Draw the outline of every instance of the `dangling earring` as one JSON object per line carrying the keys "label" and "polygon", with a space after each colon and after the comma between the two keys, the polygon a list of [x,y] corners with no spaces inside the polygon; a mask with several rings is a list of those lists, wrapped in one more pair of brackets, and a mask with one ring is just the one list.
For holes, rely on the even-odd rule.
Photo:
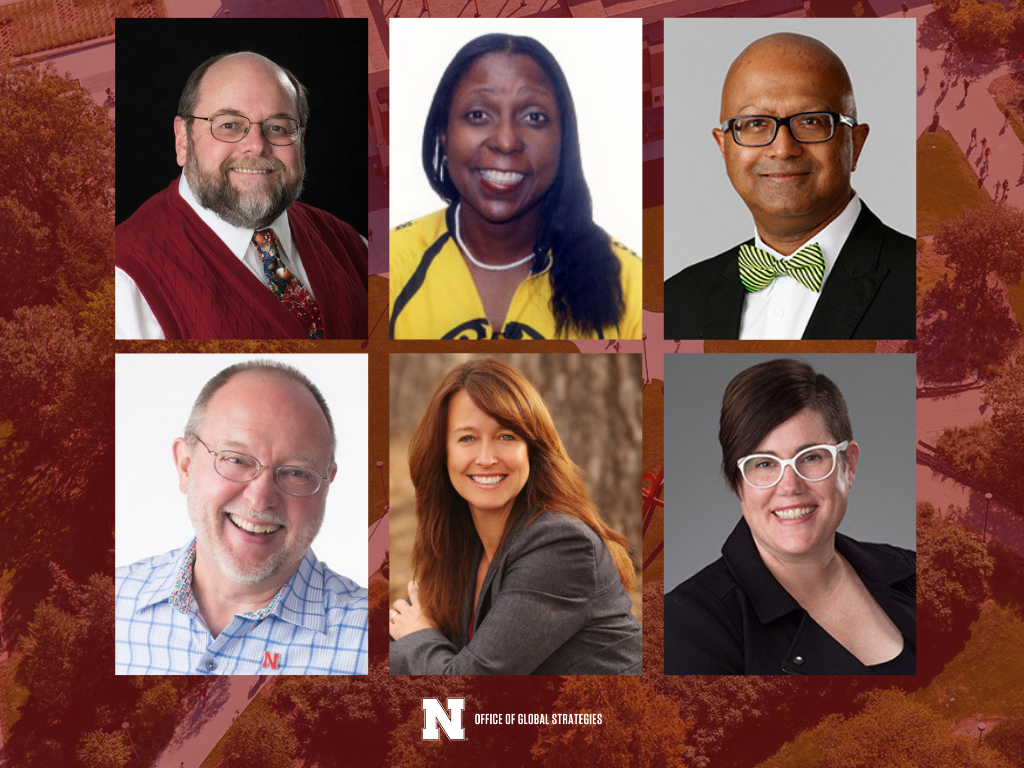
{"label": "dangling earring", "polygon": [[434,158],[435,166],[439,180],[443,185],[444,181],[444,167],[447,163],[447,159],[443,152],[442,146],[439,138],[435,138],[435,151]]}

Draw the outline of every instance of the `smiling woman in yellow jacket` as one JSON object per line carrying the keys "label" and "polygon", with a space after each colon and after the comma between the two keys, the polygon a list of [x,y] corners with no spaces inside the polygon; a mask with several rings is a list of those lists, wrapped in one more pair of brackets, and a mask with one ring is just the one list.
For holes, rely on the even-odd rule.
{"label": "smiling woman in yellow jacket", "polygon": [[428,113],[423,139],[422,162],[431,185],[450,207],[394,229],[390,242],[391,337],[398,339],[483,338],[596,338],[637,339],[641,338],[642,266],[640,259],[594,223],[590,193],[583,175],[575,110],[565,76],[548,49],[532,38],[491,33],[467,43],[456,55],[441,78]]}

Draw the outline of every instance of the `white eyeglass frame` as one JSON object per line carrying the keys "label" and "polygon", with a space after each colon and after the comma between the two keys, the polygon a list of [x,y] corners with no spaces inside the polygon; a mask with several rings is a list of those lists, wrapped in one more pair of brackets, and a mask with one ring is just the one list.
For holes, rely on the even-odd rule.
{"label": "white eyeglass frame", "polygon": [[[835,445],[827,444],[814,445],[801,450],[793,457],[789,459],[784,459],[772,454],[753,454],[740,458],[737,462],[737,466],[745,483],[751,487],[760,490],[771,488],[781,482],[788,465],[798,477],[807,482],[821,482],[829,478],[834,473],[838,463],[837,458],[838,453],[846,451],[851,441],[844,441]],[[817,449],[825,449],[832,455],[832,468],[828,474],[820,478],[807,478],[798,471],[795,460],[806,453]],[[746,462],[757,458],[766,458],[780,463],[781,469],[778,479],[769,485],[756,485],[747,478],[743,467]]]}

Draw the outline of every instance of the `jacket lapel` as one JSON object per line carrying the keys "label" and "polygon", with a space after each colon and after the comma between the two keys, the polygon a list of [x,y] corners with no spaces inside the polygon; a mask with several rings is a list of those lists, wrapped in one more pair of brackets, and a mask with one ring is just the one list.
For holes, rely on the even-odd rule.
{"label": "jacket lapel", "polygon": [[874,298],[889,270],[885,267],[879,267],[884,231],[879,219],[862,203],[862,210],[824,286],[803,334],[802,339],[850,339]]}
{"label": "jacket lapel", "polygon": [[[704,299],[704,324],[700,338],[709,339],[739,339],[740,323],[746,292],[739,279],[738,262],[738,246],[729,253],[722,268],[710,281]],[[748,243],[754,243],[752,239]]]}
{"label": "jacket lapel", "polygon": [[[507,535],[494,559],[489,565],[483,581],[477,603],[471,608],[473,631],[474,633],[489,611],[492,601],[491,597],[492,585],[500,568],[503,568],[508,555],[509,547],[513,541],[522,531],[527,522],[528,514],[524,510],[515,522]],[[483,553],[482,543],[477,539],[471,564],[471,572],[466,605],[470,606],[474,596],[476,575]],[[463,623],[468,631],[469,621],[469,616],[465,614]]]}

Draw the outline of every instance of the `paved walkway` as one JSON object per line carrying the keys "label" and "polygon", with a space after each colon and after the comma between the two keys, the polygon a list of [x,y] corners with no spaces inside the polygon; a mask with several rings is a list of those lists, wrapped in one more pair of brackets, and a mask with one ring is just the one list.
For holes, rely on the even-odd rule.
{"label": "paved walkway", "polygon": [[917,402],[917,438],[934,445],[943,431],[948,428],[968,426],[990,416],[983,407],[982,389],[979,387],[944,397],[918,397]]}
{"label": "paved walkway", "polygon": [[263,694],[271,687],[273,678],[268,676],[260,686],[260,676],[235,676],[231,677],[213,677],[206,704],[195,704],[190,712],[181,719],[170,742],[152,763],[151,768],[180,768],[181,763],[187,768],[198,768],[226,733],[233,721],[257,695]]}
{"label": "paved walkway", "polygon": [[[989,82],[1019,69],[1016,62],[1000,62],[994,65],[974,62],[962,57],[957,50],[947,50],[948,37],[944,35],[933,50],[919,42],[917,80],[917,124],[920,135],[932,124],[935,112],[939,112],[939,125],[951,133],[977,173],[981,171],[983,150],[980,145],[983,137],[991,149],[988,172],[983,185],[990,197],[994,197],[994,185],[1008,179],[1009,186],[1006,202],[1024,209],[1024,148],[998,108],[988,89]],[[931,4],[912,9],[910,14],[918,19],[918,35],[935,36],[937,19],[930,18],[934,9]],[[939,85],[944,78],[948,87],[943,97]],[[970,83],[966,98],[963,85],[965,76]],[[972,144],[971,135],[973,129],[977,129],[977,139]],[[930,69],[926,82],[923,73],[924,65]]]}
{"label": "paved walkway", "polygon": [[[967,484],[947,475],[932,462],[922,460],[919,446],[916,474],[917,500],[932,502],[947,522],[955,522],[990,539],[997,540],[1011,551],[1024,557],[1024,518],[998,498],[991,501],[984,498],[988,489],[980,484]],[[943,430],[954,427],[964,427],[991,418],[991,411],[984,407],[982,389],[978,387],[944,397],[918,397],[917,402],[917,438],[934,448]],[[946,518],[946,509],[952,504],[960,510],[955,518]],[[927,455],[931,455],[931,450],[923,449]]]}

